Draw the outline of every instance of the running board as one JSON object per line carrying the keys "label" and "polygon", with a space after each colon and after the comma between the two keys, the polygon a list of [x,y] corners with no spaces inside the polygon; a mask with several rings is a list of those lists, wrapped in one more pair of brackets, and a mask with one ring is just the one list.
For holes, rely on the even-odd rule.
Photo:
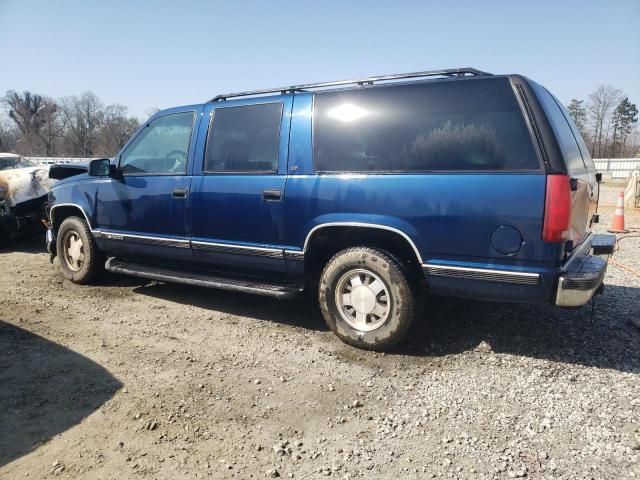
{"label": "running board", "polygon": [[302,292],[302,288],[296,285],[288,284],[263,283],[263,282],[233,278],[218,277],[206,273],[180,270],[168,267],[164,267],[122,260],[111,256],[106,262],[105,267],[107,271],[165,282],[178,283],[232,291],[236,291],[250,293],[283,299],[293,297]]}

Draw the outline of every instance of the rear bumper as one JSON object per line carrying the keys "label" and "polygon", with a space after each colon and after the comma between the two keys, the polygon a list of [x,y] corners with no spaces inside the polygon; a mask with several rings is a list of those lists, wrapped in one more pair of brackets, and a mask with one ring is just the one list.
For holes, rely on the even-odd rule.
{"label": "rear bumper", "polygon": [[560,276],[558,280],[558,284],[555,301],[555,304],[562,307],[577,307],[583,305],[589,301],[602,285],[607,265],[607,260],[601,257],[593,256],[588,256],[574,269]]}
{"label": "rear bumper", "polygon": [[615,235],[599,234],[592,237],[590,242],[582,247],[565,263],[559,275],[555,299],[555,304],[562,307],[577,307],[585,304],[601,289],[606,271],[609,255],[613,252],[616,240]]}
{"label": "rear bumper", "polygon": [[503,302],[534,303],[551,303],[563,307],[577,307],[588,302],[601,288],[606,270],[608,259],[615,246],[615,235],[590,235],[560,267],[515,266],[439,260],[432,260],[422,265],[429,291],[433,294]]}

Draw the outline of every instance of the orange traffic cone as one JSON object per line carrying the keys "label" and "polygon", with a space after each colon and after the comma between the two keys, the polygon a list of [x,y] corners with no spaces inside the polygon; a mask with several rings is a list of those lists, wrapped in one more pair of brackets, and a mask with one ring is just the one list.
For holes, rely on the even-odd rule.
{"label": "orange traffic cone", "polygon": [[624,192],[620,191],[618,199],[611,226],[607,231],[614,233],[628,233],[628,230],[625,229],[624,210]]}

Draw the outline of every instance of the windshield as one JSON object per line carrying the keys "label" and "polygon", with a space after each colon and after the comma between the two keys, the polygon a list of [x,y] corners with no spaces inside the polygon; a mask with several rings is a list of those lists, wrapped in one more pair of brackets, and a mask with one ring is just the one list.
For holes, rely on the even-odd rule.
{"label": "windshield", "polygon": [[34,167],[37,165],[21,157],[0,157],[0,170],[16,169],[19,168]]}

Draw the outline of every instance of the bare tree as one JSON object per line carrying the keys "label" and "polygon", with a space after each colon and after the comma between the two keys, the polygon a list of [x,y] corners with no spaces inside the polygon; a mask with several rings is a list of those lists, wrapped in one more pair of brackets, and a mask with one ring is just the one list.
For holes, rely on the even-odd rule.
{"label": "bare tree", "polygon": [[99,155],[104,156],[113,156],[123,147],[129,138],[139,126],[137,118],[127,116],[127,108],[122,105],[116,104],[107,106],[104,111],[104,119],[100,133],[97,150]]}
{"label": "bare tree", "polygon": [[64,138],[73,146],[74,153],[80,156],[87,157],[92,157],[97,144],[99,132],[104,120],[104,105],[96,95],[90,91],[83,93],[80,97],[74,96],[65,98],[61,100],[61,114],[65,124]]}
{"label": "bare tree", "polygon": [[58,107],[54,101],[47,99],[46,106],[42,111],[42,116],[43,124],[37,133],[44,146],[44,151],[45,155],[51,157],[55,155],[57,146],[59,141],[62,137],[64,131],[65,125],[64,119],[59,114]]}
{"label": "bare tree", "polygon": [[9,90],[2,101],[6,107],[8,117],[0,126],[0,144],[4,150],[17,151],[24,154],[53,156],[61,153],[66,155],[87,157],[96,156],[110,156],[119,151],[140,124],[137,119],[128,115],[127,107],[118,104],[105,106],[97,96],[91,92],[86,92],[80,96],[74,96],[61,99],[57,104],[54,100],[27,92],[20,94]]}
{"label": "bare tree", "polygon": [[42,129],[55,112],[55,104],[50,100],[46,99],[40,95],[25,91],[21,94],[14,91],[8,91],[4,98],[4,102],[9,108],[8,114],[16,125],[21,134],[21,138],[18,142],[18,149],[23,153],[30,154],[37,153],[40,149],[40,144],[41,138],[40,133]]}
{"label": "bare tree", "polygon": [[152,108],[148,108],[145,112],[145,114],[148,118],[154,115],[158,112],[160,111],[160,109],[156,107],[150,107]]}
{"label": "bare tree", "polygon": [[605,153],[606,147],[603,149],[603,139],[607,144],[607,135],[605,135],[605,123],[608,123],[607,131],[610,125],[610,116],[613,109],[619,101],[622,94],[621,91],[609,85],[601,85],[589,96],[588,109],[593,129],[591,152],[596,158],[600,157]]}
{"label": "bare tree", "polygon": [[8,120],[0,118],[0,152],[10,152],[15,150],[18,141],[20,137],[20,133],[14,123]]}
{"label": "bare tree", "polygon": [[36,131],[39,127],[39,114],[44,106],[44,99],[39,95],[26,91],[21,94],[14,91],[8,91],[4,98],[4,102],[9,106],[9,116],[15,123],[19,129],[24,134]]}

